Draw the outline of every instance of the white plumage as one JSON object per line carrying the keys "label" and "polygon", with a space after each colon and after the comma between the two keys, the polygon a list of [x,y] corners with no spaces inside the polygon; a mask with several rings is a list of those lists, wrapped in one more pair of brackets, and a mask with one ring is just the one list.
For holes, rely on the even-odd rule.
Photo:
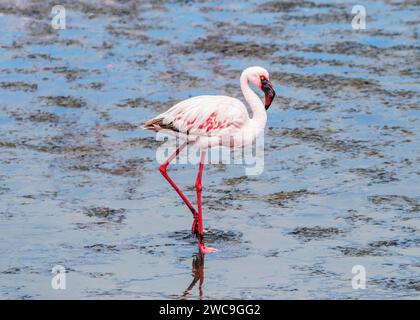
{"label": "white plumage", "polygon": [[198,141],[201,147],[217,145],[222,144],[231,147],[241,147],[250,144],[260,132],[264,129],[267,119],[266,111],[261,100],[249,86],[249,82],[263,90],[267,97],[266,88],[263,87],[263,81],[269,84],[270,91],[270,104],[275,94],[268,80],[269,76],[268,72],[263,68],[259,67],[251,67],[243,70],[240,80],[242,92],[251,109],[253,114],[252,119],[249,115],[246,107],[239,99],[221,95],[205,95],[193,97],[182,101],[175,105],[165,112],[146,122],[141,128],[157,131],[164,130],[170,133],[176,134],[188,141]]}
{"label": "white plumage", "polygon": [[235,135],[246,123],[249,119],[248,112],[244,104],[238,99],[226,96],[218,95],[203,95],[190,98],[182,101],[175,105],[165,112],[145,123],[144,128],[152,126],[154,130],[158,131],[162,129],[171,129],[175,131],[193,136],[214,136]]}

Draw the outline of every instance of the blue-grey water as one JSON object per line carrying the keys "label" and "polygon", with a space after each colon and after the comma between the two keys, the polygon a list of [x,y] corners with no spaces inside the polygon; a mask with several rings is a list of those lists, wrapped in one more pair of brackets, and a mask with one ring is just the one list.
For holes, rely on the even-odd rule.
{"label": "blue-grey water", "polygon": [[[259,299],[317,299],[420,298],[420,262],[419,19],[420,7],[417,1],[362,1],[367,13],[366,30],[353,30],[350,1],[152,1],[60,1],[66,8],[66,30],[51,29],[51,9],[55,1],[0,1],[0,9],[0,299],[133,299],[224,298]],[[258,64],[268,69],[278,96],[268,111],[269,118],[265,135],[264,172],[258,176],[246,176],[243,167],[236,165],[208,165],[203,176],[204,217],[208,243],[222,251],[205,256],[205,263],[197,255],[196,241],[190,234],[191,214],[159,173],[154,151],[160,144],[152,132],[139,130],[137,126],[180,100],[199,94],[226,94],[241,98],[238,79],[243,68]],[[191,165],[174,165],[168,170],[192,200],[197,167]],[[66,267],[66,290],[53,290],[51,269],[57,264]],[[366,269],[366,289],[352,288],[352,267],[361,264]],[[201,292],[198,284],[186,291],[193,279],[205,275]]]}

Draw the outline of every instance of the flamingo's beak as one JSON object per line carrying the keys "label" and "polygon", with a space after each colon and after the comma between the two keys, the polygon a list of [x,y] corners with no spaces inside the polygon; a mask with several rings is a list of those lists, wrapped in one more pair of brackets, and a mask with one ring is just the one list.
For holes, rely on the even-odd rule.
{"label": "flamingo's beak", "polygon": [[265,95],[265,109],[268,110],[276,94],[274,90],[270,81],[266,79],[262,79],[264,80],[261,80],[262,86],[261,88]]}

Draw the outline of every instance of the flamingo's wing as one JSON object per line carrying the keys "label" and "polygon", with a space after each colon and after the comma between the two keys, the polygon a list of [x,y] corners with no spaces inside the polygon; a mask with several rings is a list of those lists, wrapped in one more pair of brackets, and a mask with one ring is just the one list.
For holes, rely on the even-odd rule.
{"label": "flamingo's wing", "polygon": [[225,96],[198,96],[180,102],[165,112],[145,123],[144,128],[156,130],[167,129],[191,135],[203,135],[210,136],[233,135],[235,131],[240,130],[249,119],[247,110],[243,103],[237,99]]}

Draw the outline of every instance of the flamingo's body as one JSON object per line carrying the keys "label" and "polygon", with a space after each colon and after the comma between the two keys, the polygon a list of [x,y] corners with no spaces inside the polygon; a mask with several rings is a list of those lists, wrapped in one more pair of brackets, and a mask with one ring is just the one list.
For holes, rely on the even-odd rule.
{"label": "flamingo's body", "polygon": [[[141,128],[157,131],[164,130],[183,136],[185,141],[167,161],[160,166],[161,173],[175,189],[190,209],[194,217],[192,232],[196,234],[199,240],[199,250],[204,253],[214,251],[215,249],[204,246],[203,239],[201,192],[202,188],[201,179],[207,148],[217,145],[223,145],[227,147],[241,147],[251,144],[257,136],[264,129],[267,119],[266,111],[274,98],[275,93],[269,80],[269,73],[262,67],[250,67],[243,71],[240,79],[242,92],[253,113],[250,118],[246,107],[239,99],[220,95],[205,95],[190,98],[180,102],[165,112],[146,122]],[[192,142],[201,147],[201,157],[199,170],[196,182],[198,213],[193,207],[189,201],[178,187],[168,175],[166,169],[169,164],[181,151],[185,146]],[[249,86],[250,82],[265,92],[265,105],[257,95]]]}

